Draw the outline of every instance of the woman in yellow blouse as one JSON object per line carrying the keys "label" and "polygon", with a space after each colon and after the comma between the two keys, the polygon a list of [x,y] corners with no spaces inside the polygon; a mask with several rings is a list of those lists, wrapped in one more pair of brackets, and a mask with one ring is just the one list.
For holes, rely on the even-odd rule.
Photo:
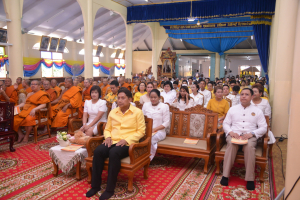
{"label": "woman in yellow blouse", "polygon": [[146,83],[142,82],[141,82],[138,87],[138,92],[135,93],[134,98],[134,102],[139,101],[140,101],[140,97],[146,94],[147,94],[146,87]]}
{"label": "woman in yellow blouse", "polygon": [[207,108],[208,109],[212,110],[214,112],[218,113],[219,122],[222,122],[225,118],[225,116],[229,109],[229,105],[227,101],[224,99],[223,98],[223,91],[222,87],[218,86],[217,85],[214,89],[215,98],[210,100],[208,103]]}

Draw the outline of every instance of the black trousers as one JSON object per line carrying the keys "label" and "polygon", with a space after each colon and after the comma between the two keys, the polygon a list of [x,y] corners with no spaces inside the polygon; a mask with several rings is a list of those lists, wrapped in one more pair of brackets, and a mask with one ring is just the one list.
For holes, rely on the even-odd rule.
{"label": "black trousers", "polygon": [[102,144],[95,149],[94,154],[92,170],[92,182],[91,186],[96,189],[100,189],[101,184],[102,180],[101,176],[103,171],[104,166],[104,162],[108,157],[109,159],[108,174],[106,191],[110,192],[114,192],[115,186],[116,188],[117,177],[121,167],[121,159],[122,159],[129,156],[128,149],[129,151],[129,146],[116,146],[115,144],[110,147],[106,146]]}

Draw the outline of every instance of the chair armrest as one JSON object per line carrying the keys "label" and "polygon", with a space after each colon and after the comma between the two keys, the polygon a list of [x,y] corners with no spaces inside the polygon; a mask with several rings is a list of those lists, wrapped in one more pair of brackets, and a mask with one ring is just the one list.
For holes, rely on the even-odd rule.
{"label": "chair armrest", "polygon": [[104,140],[104,136],[99,136],[95,137],[92,137],[87,140],[86,146],[88,153],[88,157],[92,157],[97,146],[101,145],[105,139]]}
{"label": "chair armrest", "polygon": [[71,132],[75,132],[75,131],[80,129],[81,128],[83,124],[82,123],[82,119],[78,119],[73,118],[69,119],[69,123],[70,127],[69,127]]}
{"label": "chair armrest", "polygon": [[100,136],[104,135],[104,131],[106,124],[106,122],[99,122],[97,125],[97,129],[99,137]]}
{"label": "chair armrest", "polygon": [[211,149],[214,145],[216,140],[214,139],[216,138],[211,136],[215,136],[218,134],[215,132],[211,132],[213,133],[208,133],[206,138],[207,144],[207,150],[211,150]]}
{"label": "chair armrest", "polygon": [[216,144],[216,151],[220,151],[223,146],[224,145],[226,140],[225,139],[225,132],[223,131],[221,131],[217,133]]}
{"label": "chair armrest", "polygon": [[144,157],[144,156],[148,156],[146,155],[150,154],[150,146],[151,142],[150,138],[147,138],[147,139],[140,143],[131,144],[129,148],[129,150],[130,164],[134,164]]}
{"label": "chair armrest", "polygon": [[262,157],[266,157],[265,158],[267,157],[267,153],[268,145],[269,137],[265,137],[263,141],[263,148],[262,153]]}

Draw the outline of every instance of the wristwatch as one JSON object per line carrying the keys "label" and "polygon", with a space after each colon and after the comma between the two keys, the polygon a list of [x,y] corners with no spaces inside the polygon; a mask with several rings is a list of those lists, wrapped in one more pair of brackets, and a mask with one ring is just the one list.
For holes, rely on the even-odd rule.
{"label": "wristwatch", "polygon": [[250,133],[254,136],[252,137],[256,137],[255,133],[253,132]]}

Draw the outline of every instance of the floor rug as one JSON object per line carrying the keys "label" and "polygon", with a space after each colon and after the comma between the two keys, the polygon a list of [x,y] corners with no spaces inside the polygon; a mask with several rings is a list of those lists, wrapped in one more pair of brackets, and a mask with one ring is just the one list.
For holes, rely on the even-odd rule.
{"label": "floor rug", "polygon": [[[256,191],[252,193],[245,191],[245,183],[243,180],[244,169],[242,165],[235,165],[232,171],[233,178],[231,187],[220,187],[219,182],[220,176],[215,175],[215,166],[210,166],[208,175],[203,173],[204,159],[188,158],[183,157],[158,154],[151,163],[149,170],[149,177],[146,181],[143,177],[143,170],[139,170],[134,177],[133,192],[127,192],[127,175],[120,173],[118,177],[118,181],[114,196],[110,199],[129,199],[133,200],[144,199],[156,199],[160,200],[165,199],[187,200],[194,199],[272,199],[272,189],[269,170],[265,173],[266,183],[263,185],[256,184]],[[16,152],[9,152],[8,147],[0,152],[0,199],[28,200],[39,199],[57,199],[61,200],[70,199],[98,199],[106,186],[107,173],[103,172],[103,181],[100,192],[92,198],[86,198],[85,194],[90,188],[90,184],[87,183],[87,173],[84,166],[82,166],[82,174],[83,178],[80,182],[75,179],[75,168],[68,175],[60,172],[56,178],[52,174],[53,167],[49,154],[49,149],[58,144],[53,136],[52,138],[40,140],[37,144],[32,143],[25,145],[16,145]],[[259,167],[255,172],[259,174]]]}

